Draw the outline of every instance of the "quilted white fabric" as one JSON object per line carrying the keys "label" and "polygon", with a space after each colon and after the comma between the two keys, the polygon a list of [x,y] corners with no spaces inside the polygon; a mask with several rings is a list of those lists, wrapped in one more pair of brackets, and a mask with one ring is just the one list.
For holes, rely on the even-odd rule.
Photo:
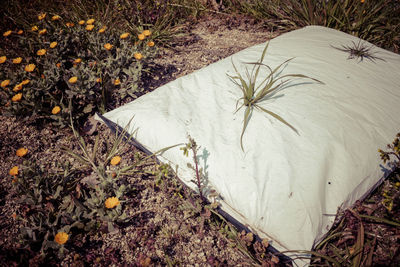
{"label": "quilted white fabric", "polygon": [[[294,57],[282,70],[281,76],[289,73],[302,74],[321,80],[324,85],[304,79],[295,79],[271,98],[261,102],[261,106],[278,114],[298,130],[298,134],[276,119],[258,110],[254,110],[243,139],[244,151],[240,148],[240,136],[243,124],[244,108],[235,113],[237,100],[241,97],[241,90],[231,82],[226,74],[234,74],[232,60],[243,75],[246,66],[243,62],[256,62],[260,57],[266,43],[254,46],[169,83],[134,101],[105,114],[105,117],[123,127],[133,118],[129,132],[137,131],[134,138],[151,152],[179,143],[188,143],[188,134],[201,146],[199,163],[205,169],[209,185],[219,193],[222,209],[263,238],[269,238],[278,250],[311,249],[327,232],[332,225],[338,208],[347,208],[366,195],[379,181],[383,175],[378,150],[390,142],[400,130],[400,56],[363,41],[379,59],[373,60],[348,59],[349,54],[332,47],[352,46],[359,43],[360,39],[339,31],[317,26],[309,26],[282,35],[271,40],[264,63],[273,68],[288,59]],[[196,176],[186,165],[193,162],[191,156],[186,158],[177,146],[167,151],[158,159],[178,167],[177,175],[189,186],[196,190],[196,186],[190,181]]]}

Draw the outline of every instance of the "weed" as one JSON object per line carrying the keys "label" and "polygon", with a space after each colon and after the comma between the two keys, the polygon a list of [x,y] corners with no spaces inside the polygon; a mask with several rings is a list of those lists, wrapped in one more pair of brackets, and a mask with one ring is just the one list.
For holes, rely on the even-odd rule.
{"label": "weed", "polygon": [[[237,76],[232,76],[228,75],[233,82],[241,89],[243,96],[237,102],[236,107],[240,100],[244,100],[242,104],[236,111],[245,106],[246,109],[244,115],[243,127],[240,140],[242,150],[244,150],[243,143],[243,136],[249,122],[253,109],[256,108],[270,115],[286,125],[298,134],[296,129],[279,115],[261,106],[260,102],[267,100],[276,91],[281,88],[286,84],[291,81],[291,79],[281,80],[285,78],[306,78],[317,82],[322,83],[316,79],[300,74],[286,74],[279,77],[280,68],[294,58],[291,58],[285,61],[272,70],[269,66],[263,63],[264,58],[266,54],[269,43],[268,42],[263,51],[260,59],[254,63],[246,63],[253,65],[251,72],[246,68],[246,77],[243,77],[232,62],[236,75]],[[270,72],[263,81],[256,86],[259,73],[261,67],[265,67]],[[281,83],[276,84],[279,80]]]}
{"label": "weed", "polygon": [[352,40],[352,45],[347,45],[349,46],[342,45],[342,48],[340,48],[332,46],[332,47],[341,51],[349,53],[348,59],[359,59],[359,61],[363,61],[364,57],[372,61],[379,59],[384,61],[384,60],[378,57],[374,56],[375,53],[371,51],[372,47],[373,46],[368,47],[365,43],[361,43],[360,39],[358,43],[353,42]]}

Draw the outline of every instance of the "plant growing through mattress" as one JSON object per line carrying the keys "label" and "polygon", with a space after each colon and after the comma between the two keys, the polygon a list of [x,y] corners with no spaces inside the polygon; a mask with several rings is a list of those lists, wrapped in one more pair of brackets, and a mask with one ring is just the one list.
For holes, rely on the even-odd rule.
{"label": "plant growing through mattress", "polygon": [[358,43],[353,42],[352,40],[352,45],[342,45],[342,48],[333,46],[332,47],[341,51],[349,53],[348,59],[359,59],[359,62],[366,58],[372,61],[379,59],[382,60],[384,59],[374,56],[375,53],[370,50],[374,47],[372,46],[367,46],[365,42],[363,43],[362,44],[360,39]]}
{"label": "plant growing through mattress", "polygon": [[190,137],[189,136],[189,141],[186,145],[186,146],[180,149],[183,150],[183,154],[188,157],[189,155],[189,151],[192,151],[193,157],[194,166],[188,162],[187,166],[194,171],[196,176],[196,180],[192,180],[193,183],[195,183],[199,191],[199,196],[200,194],[201,201],[205,202],[206,200],[204,196],[204,182],[205,178],[204,176],[203,169],[199,167],[199,162],[197,154],[200,148],[201,147],[198,147],[194,139]]}
{"label": "plant growing through mattress", "polygon": [[[260,104],[271,97],[279,89],[281,89],[292,80],[289,78],[306,78],[321,83],[321,81],[302,74],[291,74],[279,75],[283,66],[292,60],[293,58],[288,59],[273,69],[267,65],[263,63],[264,58],[266,54],[269,43],[268,42],[263,51],[260,59],[256,62],[245,64],[253,65],[250,73],[246,67],[246,76],[242,76],[235,66],[233,62],[232,62],[236,75],[234,76],[228,75],[234,84],[235,84],[242,90],[243,97],[239,98],[236,105],[237,109],[236,112],[245,106],[243,126],[240,141],[242,150],[244,150],[243,145],[243,136],[247,127],[254,108],[262,111],[275,118],[290,128],[297,133],[296,129],[279,115],[261,106]],[[258,80],[261,67],[264,67],[269,73],[266,78],[259,83]],[[240,101],[244,102],[238,107],[237,107]]]}

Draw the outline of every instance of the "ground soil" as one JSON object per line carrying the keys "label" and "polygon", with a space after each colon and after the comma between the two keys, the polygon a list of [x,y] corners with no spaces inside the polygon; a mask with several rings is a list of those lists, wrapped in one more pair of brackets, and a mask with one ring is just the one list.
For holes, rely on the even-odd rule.
{"label": "ground soil", "polygon": [[[58,161],[77,163],[59,149],[64,146],[79,152],[75,137],[69,129],[60,130],[38,120],[24,120],[0,115],[0,217],[0,262],[1,266],[60,264],[66,266],[122,266],[176,265],[195,266],[252,266],[257,262],[241,250],[239,246],[222,231],[217,222],[210,219],[191,206],[190,201],[181,198],[179,194],[187,194],[184,198],[191,195],[179,187],[179,183],[173,174],[163,178],[164,186],[155,183],[155,177],[151,173],[157,170],[158,166],[154,161],[150,161],[141,173],[129,178],[135,189],[131,202],[126,204],[127,212],[131,218],[128,223],[119,226],[115,232],[99,231],[90,235],[80,234],[74,238],[74,244],[65,245],[68,251],[60,262],[54,259],[41,259],[38,254],[21,247],[18,242],[18,232],[23,222],[17,218],[23,217],[22,206],[17,203],[12,193],[12,177],[7,173],[13,165],[21,164],[23,160],[35,160],[50,168]],[[253,21],[245,18],[229,18],[222,15],[206,17],[191,25],[187,25],[185,33],[170,49],[160,49],[159,56],[152,67],[152,76],[145,77],[144,85],[147,91],[153,90],[159,86],[217,61],[245,48],[265,41],[278,35]],[[399,247],[400,233],[399,228],[365,223],[369,236],[378,236],[374,245],[376,264],[385,264],[394,266],[399,263]],[[105,125],[99,125],[95,132],[83,137],[89,144],[93,144],[96,135],[100,135],[103,147],[112,142],[112,132]],[[139,151],[126,145],[122,164],[129,164],[135,160],[135,156],[144,157]],[[346,228],[350,234],[356,236],[359,223],[351,214],[347,214]],[[15,152],[18,147],[27,147],[30,151],[24,159],[16,157]],[[268,254],[265,258],[264,266],[274,266],[279,260]],[[358,213],[367,212],[368,203],[360,203]],[[381,205],[372,214],[386,211]],[[379,203],[380,197],[372,203]],[[398,212],[398,204],[394,210]],[[11,214],[17,214],[16,219]],[[394,218],[400,218],[395,213]]]}

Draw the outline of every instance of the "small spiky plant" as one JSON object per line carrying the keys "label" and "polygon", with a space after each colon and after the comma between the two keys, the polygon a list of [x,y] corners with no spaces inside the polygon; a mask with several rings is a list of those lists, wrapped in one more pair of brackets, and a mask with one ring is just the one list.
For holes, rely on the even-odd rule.
{"label": "small spiky plant", "polygon": [[[297,133],[296,129],[279,115],[261,106],[260,102],[269,99],[275,91],[281,88],[292,80],[289,78],[306,78],[321,83],[323,82],[320,81],[302,74],[288,74],[279,76],[280,68],[294,58],[291,58],[285,61],[272,70],[269,66],[263,63],[269,44],[269,41],[263,50],[261,58],[256,62],[246,64],[254,65],[250,73],[246,67],[246,77],[243,77],[239,72],[233,62],[232,63],[237,76],[232,76],[228,75],[233,82],[242,90],[243,96],[237,100],[236,108],[238,105],[239,101],[243,100],[243,103],[237,108],[236,112],[244,106],[246,107],[244,114],[244,121],[240,141],[242,150],[244,150],[243,145],[243,136],[250,119],[250,116],[254,108],[256,108],[270,115],[286,125]],[[266,67],[269,72],[268,76],[256,87],[256,84],[261,67]],[[280,81],[280,83],[276,82]]]}
{"label": "small spiky plant", "polygon": [[372,46],[367,46],[366,42],[362,43],[360,39],[358,43],[353,42],[352,40],[352,45],[342,45],[342,48],[333,46],[332,47],[341,51],[349,53],[348,59],[359,59],[359,62],[363,61],[364,58],[374,61],[378,59],[384,61],[383,59],[378,57],[374,56],[375,52],[370,51],[374,47],[371,45]]}

